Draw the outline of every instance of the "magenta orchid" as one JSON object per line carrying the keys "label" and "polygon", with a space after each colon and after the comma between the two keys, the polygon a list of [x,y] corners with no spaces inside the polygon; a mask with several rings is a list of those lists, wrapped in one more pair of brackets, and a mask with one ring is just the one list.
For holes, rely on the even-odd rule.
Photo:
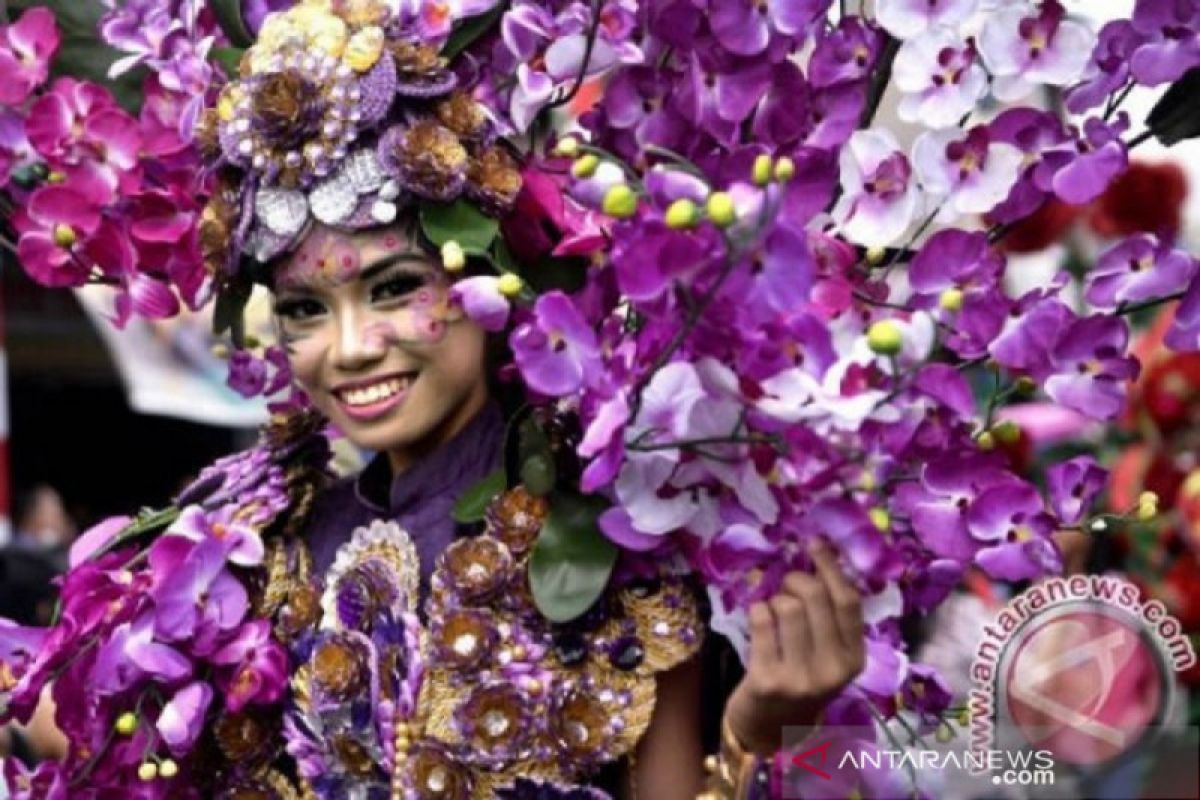
{"label": "magenta orchid", "polygon": [[50,62],[62,41],[52,12],[48,8],[34,7],[25,12],[13,23],[0,26],[0,73],[6,76],[0,91],[0,105],[19,106],[48,78]]}

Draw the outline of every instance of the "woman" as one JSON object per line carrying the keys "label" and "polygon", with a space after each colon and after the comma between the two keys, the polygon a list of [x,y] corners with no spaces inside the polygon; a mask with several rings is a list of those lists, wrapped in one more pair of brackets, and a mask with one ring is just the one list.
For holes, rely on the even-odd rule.
{"label": "woman", "polygon": [[[0,681],[17,715],[28,711],[50,681],[71,748],[62,767],[15,778],[18,796],[75,796],[131,789],[138,796],[323,797],[551,797],[571,794],[611,763],[624,760],[624,794],[650,798],[694,797],[703,784],[702,710],[700,652],[704,623],[696,593],[665,565],[626,553],[601,582],[562,555],[595,534],[595,499],[582,495],[570,463],[576,442],[550,405],[518,424],[515,448],[489,385],[489,332],[501,331],[508,306],[496,298],[522,289],[509,272],[457,280],[468,249],[475,265],[512,263],[495,221],[510,214],[523,180],[516,160],[492,129],[490,113],[458,86],[459,77],[382,2],[308,0],[270,18],[198,131],[215,183],[199,229],[200,245],[217,287],[217,324],[240,340],[240,309],[254,280],[270,287],[289,370],[313,407],[275,415],[258,448],[211,465],[163,512],[100,526],[73,551],[59,619],[48,632],[10,631]],[[769,756],[781,747],[784,727],[816,724],[824,704],[863,668],[863,621],[857,595],[830,551],[818,544],[810,553],[814,571],[789,573],[773,598],[751,607],[748,668],[722,710],[720,758],[709,787],[725,797],[766,791]],[[325,421],[377,456],[360,476],[329,484]],[[554,589],[575,607],[546,613],[530,578],[548,559],[561,577]],[[549,482],[522,468],[531,437],[556,465]],[[507,490],[488,481],[516,450]],[[483,520],[483,529],[459,530],[453,519]]]}
{"label": "woman", "polygon": [[[275,273],[275,307],[293,373],[309,398],[352,442],[381,454],[356,481],[340,483],[318,501],[309,536],[318,570],[330,564],[340,534],[390,506],[406,529],[416,532],[424,576],[455,533],[449,508],[458,494],[495,467],[500,446],[501,418],[489,397],[486,367],[487,333],[452,307],[448,277],[427,252],[389,228],[352,233],[321,228]],[[813,551],[817,574],[792,573],[773,600],[751,607],[751,655],[747,671],[725,708],[724,721],[728,742],[749,753],[768,755],[778,749],[783,726],[813,725],[824,702],[858,673],[862,664],[862,620],[857,595],[826,549]],[[696,657],[658,676],[658,700],[648,730],[638,745],[631,779],[641,797],[694,797],[702,778],[700,666]],[[353,266],[331,281],[312,254],[313,248],[354,253]],[[433,336],[421,336],[434,316],[446,321]]]}

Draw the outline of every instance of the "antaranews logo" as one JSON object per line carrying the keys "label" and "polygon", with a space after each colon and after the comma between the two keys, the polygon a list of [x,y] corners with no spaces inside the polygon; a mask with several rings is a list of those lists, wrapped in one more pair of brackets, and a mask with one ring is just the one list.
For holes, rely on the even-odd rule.
{"label": "antaranews logo", "polygon": [[1181,626],[1159,601],[1143,602],[1136,586],[1110,575],[1076,576],[1052,579],[1031,587],[1010,601],[983,630],[972,666],[970,747],[974,752],[1028,748],[1050,751],[1057,763],[1090,767],[1104,764],[1155,736],[1171,707],[1175,684],[1173,673],[1195,664],[1195,653]]}

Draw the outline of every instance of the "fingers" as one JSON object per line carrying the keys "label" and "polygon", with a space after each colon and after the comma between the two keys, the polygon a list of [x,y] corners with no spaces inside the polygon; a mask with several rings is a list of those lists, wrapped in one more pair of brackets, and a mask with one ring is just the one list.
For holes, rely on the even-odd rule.
{"label": "fingers", "polygon": [[811,616],[807,606],[812,595],[819,591],[816,579],[802,573],[790,573],[785,579],[780,591],[770,601],[771,610],[774,614],[778,629],[783,668],[786,674],[809,675],[809,666],[813,661],[815,642]]}
{"label": "fingers", "polygon": [[780,649],[773,616],[766,603],[758,602],[750,606],[747,613],[750,633],[749,650],[749,668],[756,672],[764,672],[776,669],[780,660]]}
{"label": "fingers", "polygon": [[823,583],[832,604],[832,616],[836,621],[837,636],[849,653],[861,652],[864,632],[864,624],[860,596],[841,570],[834,554],[823,542],[817,540],[809,550],[816,568],[816,572]]}

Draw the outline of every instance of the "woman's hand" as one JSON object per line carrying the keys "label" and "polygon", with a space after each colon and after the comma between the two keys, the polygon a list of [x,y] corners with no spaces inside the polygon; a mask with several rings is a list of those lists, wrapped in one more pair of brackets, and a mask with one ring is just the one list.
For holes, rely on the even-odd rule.
{"label": "woman's hand", "polygon": [[829,548],[818,541],[809,549],[816,567],[815,575],[797,571],[788,573],[779,592],[767,602],[754,603],[748,610],[750,636],[747,672],[728,702],[724,714],[731,731],[746,750],[767,756],[781,748],[782,727],[813,725],[829,699],[859,674],[864,664],[863,619],[859,594],[846,578]]}

